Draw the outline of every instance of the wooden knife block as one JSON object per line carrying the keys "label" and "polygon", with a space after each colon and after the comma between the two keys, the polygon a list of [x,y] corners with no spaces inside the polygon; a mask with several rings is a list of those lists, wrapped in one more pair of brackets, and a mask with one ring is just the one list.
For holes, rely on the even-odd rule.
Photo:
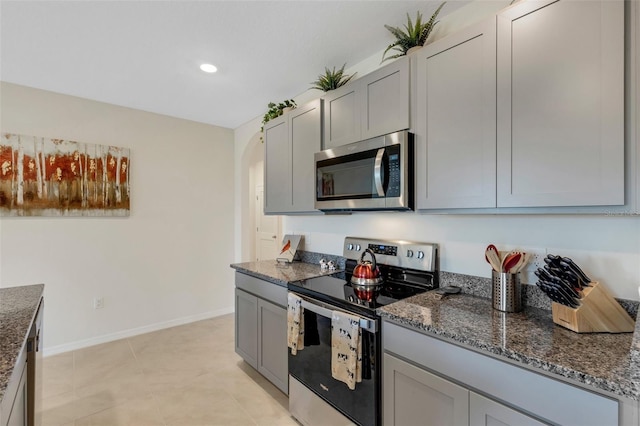
{"label": "wooden knife block", "polygon": [[583,297],[581,300],[582,304],[577,308],[571,308],[558,303],[552,302],[552,314],[554,323],[578,333],[605,332],[614,333],[633,332],[635,328],[635,322],[616,300],[612,296],[603,285],[598,282],[592,282],[590,287],[583,288]]}

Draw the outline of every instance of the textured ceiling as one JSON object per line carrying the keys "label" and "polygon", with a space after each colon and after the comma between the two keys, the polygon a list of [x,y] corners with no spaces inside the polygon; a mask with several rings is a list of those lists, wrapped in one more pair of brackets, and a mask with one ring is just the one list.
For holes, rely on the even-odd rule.
{"label": "textured ceiling", "polygon": [[[268,102],[291,98],[305,91],[326,66],[353,65],[386,47],[393,39],[383,24],[399,26],[405,23],[407,11],[413,18],[418,9],[428,18],[441,1],[82,1],[2,1],[0,5],[0,79],[4,81],[230,128],[234,128],[264,113]],[[466,1],[449,1],[442,10],[441,17],[464,5]],[[217,74],[206,74],[198,69],[203,61],[219,66]]]}

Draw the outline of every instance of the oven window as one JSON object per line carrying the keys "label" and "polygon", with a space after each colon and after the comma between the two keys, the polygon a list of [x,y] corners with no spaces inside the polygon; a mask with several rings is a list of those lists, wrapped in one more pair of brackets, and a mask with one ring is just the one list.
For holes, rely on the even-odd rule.
{"label": "oven window", "polygon": [[363,330],[363,363],[362,382],[356,384],[354,391],[350,390],[345,383],[332,378],[331,369],[331,319],[305,310],[304,315],[305,338],[304,349],[300,351],[294,356],[289,353],[289,373],[303,384],[355,422],[362,425],[373,425],[378,424],[379,413],[380,409],[377,402],[380,398],[378,384],[380,379],[379,366],[377,360],[377,335]]}

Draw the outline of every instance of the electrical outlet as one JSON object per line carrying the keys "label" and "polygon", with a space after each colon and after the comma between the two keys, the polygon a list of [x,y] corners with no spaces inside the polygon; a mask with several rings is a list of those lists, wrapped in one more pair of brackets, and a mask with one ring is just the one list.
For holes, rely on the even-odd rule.
{"label": "electrical outlet", "polygon": [[100,309],[104,308],[104,299],[101,295],[100,297],[94,297],[93,302],[93,308],[96,309]]}
{"label": "electrical outlet", "polygon": [[544,260],[547,254],[546,248],[523,248],[522,251],[529,254],[531,256],[529,261],[525,267],[522,271],[522,275],[521,279],[524,283],[529,284],[535,284],[537,281],[537,276],[533,273],[539,268],[541,268],[545,265]]}
{"label": "electrical outlet", "polygon": [[523,251],[530,254],[530,259],[524,270],[527,271],[534,271],[539,268],[543,267],[545,264],[543,259],[547,256],[547,252],[545,248],[524,248]]}

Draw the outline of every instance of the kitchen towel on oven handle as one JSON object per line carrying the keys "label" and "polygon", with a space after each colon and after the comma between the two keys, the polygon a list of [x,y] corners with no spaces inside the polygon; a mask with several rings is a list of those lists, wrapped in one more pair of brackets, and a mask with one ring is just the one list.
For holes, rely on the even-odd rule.
{"label": "kitchen towel on oven handle", "polygon": [[336,311],[332,311],[332,333],[331,338],[332,354],[331,365],[332,377],[347,384],[350,390],[354,390],[357,383],[362,381],[362,332],[359,325],[360,321],[359,317],[344,312]]}
{"label": "kitchen towel on oven handle", "polygon": [[288,346],[291,350],[291,355],[296,355],[298,350],[302,350],[304,347],[304,328],[302,300],[299,296],[289,292],[288,294],[287,313],[287,338]]}

